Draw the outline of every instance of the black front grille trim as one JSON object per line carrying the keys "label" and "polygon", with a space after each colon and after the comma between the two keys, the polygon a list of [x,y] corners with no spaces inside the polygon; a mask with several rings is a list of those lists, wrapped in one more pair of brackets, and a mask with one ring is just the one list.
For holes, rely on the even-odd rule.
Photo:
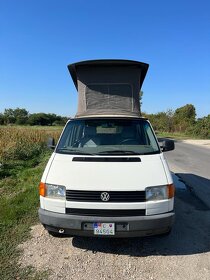
{"label": "black front grille trim", "polygon": [[121,217],[138,216],[145,216],[145,209],[125,209],[121,210],[111,209],[90,209],[72,208],[66,208],[66,214],[72,215],[85,216],[91,216],[110,217]]}
{"label": "black front grille trim", "polygon": [[[145,191],[92,191],[72,190],[66,190],[66,200],[69,201],[91,202],[97,202],[106,203],[113,202],[117,203],[128,202],[145,202],[146,200],[145,195]],[[110,198],[108,202],[103,202],[101,199],[101,194],[104,192],[108,192],[110,196]]]}

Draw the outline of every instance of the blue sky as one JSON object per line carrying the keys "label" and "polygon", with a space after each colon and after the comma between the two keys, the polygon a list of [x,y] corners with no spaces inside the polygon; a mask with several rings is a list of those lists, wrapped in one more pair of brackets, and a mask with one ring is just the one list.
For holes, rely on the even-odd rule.
{"label": "blue sky", "polygon": [[170,108],[175,109],[188,103],[194,104],[199,118],[210,113],[210,1],[181,0],[171,1],[160,1],[108,0],[104,1],[66,0],[29,0],[0,0],[0,113],[6,108],[25,108],[31,112],[48,112],[69,116],[74,116],[77,106],[77,94],[66,67],[70,63],[88,59],[113,58],[131,59],[149,63],[150,67],[142,88],[144,92],[142,109],[148,113],[156,113]]}

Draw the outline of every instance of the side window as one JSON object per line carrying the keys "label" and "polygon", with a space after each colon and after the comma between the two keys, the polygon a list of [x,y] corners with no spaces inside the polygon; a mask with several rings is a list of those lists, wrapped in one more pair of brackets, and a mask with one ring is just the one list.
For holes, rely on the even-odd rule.
{"label": "side window", "polygon": [[65,148],[69,146],[70,138],[71,138],[72,130],[73,127],[71,123],[65,128],[65,130],[60,141],[58,146],[63,147]]}
{"label": "side window", "polygon": [[158,150],[158,147],[156,142],[152,131],[151,128],[147,122],[145,125],[145,128],[149,142],[149,146],[150,144],[154,150]]}
{"label": "side window", "polygon": [[73,126],[71,135],[70,136],[69,142],[69,146],[76,146],[77,148],[77,143],[81,140],[83,131],[84,125],[80,124],[77,124]]}
{"label": "side window", "polygon": [[143,124],[141,123],[139,124],[138,125],[138,131],[137,129],[138,133],[139,141],[141,145],[148,145],[149,141],[148,143],[148,137],[146,132],[144,122]]}
{"label": "side window", "polygon": [[59,146],[65,148],[72,147],[78,141],[82,138],[82,134],[84,125],[82,123],[78,124],[79,123],[73,124],[70,123],[66,128],[59,144]]}

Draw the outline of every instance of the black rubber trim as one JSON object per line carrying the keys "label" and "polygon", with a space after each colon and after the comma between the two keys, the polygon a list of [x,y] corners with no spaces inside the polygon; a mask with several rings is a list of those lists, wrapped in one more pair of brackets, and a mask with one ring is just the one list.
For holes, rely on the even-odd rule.
{"label": "black rubber trim", "polygon": [[104,209],[90,209],[72,208],[66,208],[66,214],[74,215],[91,216],[110,217],[120,217],[139,216],[145,216],[145,209],[136,209],[126,210]]}
{"label": "black rubber trim", "polygon": [[141,162],[141,159],[138,157],[75,157],[71,160],[73,161],[86,162]]}
{"label": "black rubber trim", "polygon": [[133,237],[151,235],[167,232],[169,231],[174,221],[174,212],[148,216],[143,216],[121,217],[111,217],[89,216],[82,216],[70,215],[62,213],[58,213],[45,210],[40,208],[39,211],[39,218],[42,224],[49,230],[58,232],[59,229],[65,229],[65,233],[74,235],[89,236],[93,236],[93,231],[88,231],[82,230],[82,224],[87,222],[91,222],[120,223],[129,223],[129,231],[123,232],[116,232],[115,236],[109,236],[112,237]]}

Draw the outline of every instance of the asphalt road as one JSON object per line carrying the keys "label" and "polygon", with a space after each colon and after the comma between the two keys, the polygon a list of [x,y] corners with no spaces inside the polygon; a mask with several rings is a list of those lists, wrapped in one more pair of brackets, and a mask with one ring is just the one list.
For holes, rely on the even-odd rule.
{"label": "asphalt road", "polygon": [[210,210],[210,148],[195,145],[177,142],[175,144],[175,150],[170,152],[166,152],[165,156],[167,159],[170,168],[172,172],[176,173],[186,184],[198,198],[202,200]]}

